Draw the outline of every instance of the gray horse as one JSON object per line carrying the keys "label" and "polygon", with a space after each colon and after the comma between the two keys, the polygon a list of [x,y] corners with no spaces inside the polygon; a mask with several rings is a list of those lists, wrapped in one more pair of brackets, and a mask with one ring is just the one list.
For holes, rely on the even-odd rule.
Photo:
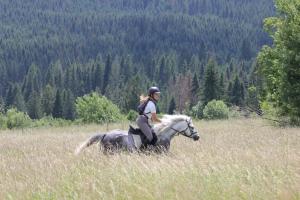
{"label": "gray horse", "polygon": [[130,152],[134,151],[153,150],[161,152],[162,151],[169,151],[170,143],[173,137],[180,134],[189,138],[191,138],[195,141],[199,139],[199,135],[195,129],[191,118],[187,116],[183,115],[164,115],[162,119],[162,123],[154,125],[154,131],[157,135],[158,140],[154,146],[147,145],[147,140],[140,131],[139,129],[134,129],[131,127],[128,132],[123,130],[113,130],[109,132],[95,135],[91,137],[76,148],[75,154],[78,155],[83,149],[92,145],[93,144],[100,142],[100,148],[104,150],[105,153],[110,152],[114,152],[120,150],[130,151]]}

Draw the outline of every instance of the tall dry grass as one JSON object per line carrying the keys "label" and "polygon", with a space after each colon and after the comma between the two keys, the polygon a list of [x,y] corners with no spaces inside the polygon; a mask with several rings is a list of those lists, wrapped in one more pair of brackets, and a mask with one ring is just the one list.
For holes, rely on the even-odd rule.
{"label": "tall dry grass", "polygon": [[[279,128],[273,127],[260,120],[231,120],[229,121],[202,121],[194,123],[201,135],[200,141],[196,142],[183,137],[178,137],[173,141],[168,155],[141,155],[124,153],[111,156],[106,156],[99,152],[98,146],[92,146],[78,156],[74,156],[73,152],[77,145],[91,135],[97,132],[104,131],[107,127],[89,126],[75,126],[63,128],[44,128],[28,130],[2,131],[0,135],[0,199],[141,199],[241,199],[300,199],[300,128]],[[123,125],[115,125],[108,128],[127,127]]]}

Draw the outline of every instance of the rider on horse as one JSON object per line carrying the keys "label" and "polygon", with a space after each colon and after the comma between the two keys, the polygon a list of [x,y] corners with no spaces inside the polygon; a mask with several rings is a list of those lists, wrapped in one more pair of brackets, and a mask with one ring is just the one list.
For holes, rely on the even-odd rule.
{"label": "rider on horse", "polygon": [[141,96],[140,99],[141,104],[139,105],[138,109],[139,115],[136,121],[138,126],[146,137],[148,141],[148,144],[150,144],[154,145],[157,141],[157,137],[153,129],[153,123],[156,122],[160,123],[161,121],[157,116],[157,108],[156,104],[158,101],[160,97],[160,91],[158,87],[150,87],[148,91],[148,95],[147,97]]}

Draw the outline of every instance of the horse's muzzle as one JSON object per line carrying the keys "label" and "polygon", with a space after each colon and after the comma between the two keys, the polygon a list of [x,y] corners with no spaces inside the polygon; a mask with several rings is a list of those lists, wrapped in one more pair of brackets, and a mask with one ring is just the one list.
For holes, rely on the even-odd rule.
{"label": "horse's muzzle", "polygon": [[193,140],[196,141],[200,139],[201,138],[197,135],[195,135],[194,137],[193,135]]}

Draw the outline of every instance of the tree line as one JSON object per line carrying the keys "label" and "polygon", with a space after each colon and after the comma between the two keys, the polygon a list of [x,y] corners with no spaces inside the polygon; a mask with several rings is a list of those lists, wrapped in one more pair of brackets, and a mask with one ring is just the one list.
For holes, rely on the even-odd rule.
{"label": "tree line", "polygon": [[262,19],[275,13],[272,0],[237,1],[201,0],[169,1],[155,0],[143,1],[139,0],[93,1],[50,0],[50,1],[33,0],[25,1],[0,1],[0,29],[0,100],[3,110],[13,106],[28,113],[33,118],[39,118],[46,115],[71,119],[75,118],[74,105],[75,98],[94,91],[106,96],[121,108],[124,113],[136,108],[139,94],[145,93],[150,85],[158,85],[164,92],[159,106],[162,112],[185,111],[196,105],[200,101],[204,104],[213,99],[221,99],[233,105],[244,105],[250,102],[257,107],[258,92],[263,91],[260,86],[260,79],[255,72],[256,66],[255,57],[262,44],[268,44],[272,41],[262,29]]}
{"label": "tree line", "polygon": [[178,63],[176,57],[172,55],[163,55],[158,60],[153,60],[153,65],[149,68],[153,71],[148,74],[137,67],[130,57],[113,57],[109,54],[105,58],[99,57],[84,64],[74,63],[64,67],[61,62],[57,61],[51,64],[46,73],[42,74],[39,68],[36,64],[32,64],[29,68],[24,79],[21,83],[10,83],[6,95],[2,100],[6,108],[15,107],[21,111],[27,112],[31,118],[37,119],[49,115],[59,118],[71,119],[75,119],[75,110],[74,105],[76,97],[95,91],[107,97],[117,105],[125,113],[131,110],[135,110],[139,102],[139,95],[146,93],[148,88],[152,85],[159,85],[162,91],[162,98],[159,104],[161,112],[167,113],[171,113],[175,110],[182,113],[194,106],[200,101],[205,105],[210,101],[214,99],[225,101],[233,105],[245,105],[248,101],[257,105],[258,100],[257,96],[249,96],[248,88],[255,87],[252,80],[253,78],[247,74],[254,74],[250,71],[246,70],[252,62],[238,63],[232,61],[230,65],[220,66],[214,58],[210,58],[206,64],[201,63],[199,58],[195,56],[188,62]]}

